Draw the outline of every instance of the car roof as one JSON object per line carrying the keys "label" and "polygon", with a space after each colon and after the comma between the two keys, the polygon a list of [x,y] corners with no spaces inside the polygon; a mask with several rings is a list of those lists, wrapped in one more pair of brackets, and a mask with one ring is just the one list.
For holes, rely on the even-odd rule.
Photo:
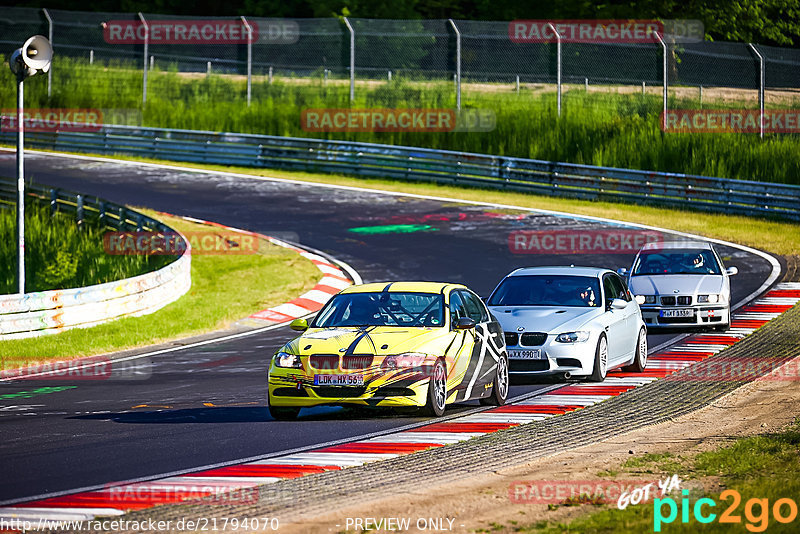
{"label": "car roof", "polygon": [[341,293],[393,292],[431,293],[436,294],[455,289],[467,289],[465,285],[441,282],[417,281],[396,281],[394,282],[379,282],[354,285],[344,289]]}
{"label": "car roof", "polygon": [[608,269],[593,267],[569,266],[549,266],[545,267],[530,267],[520,268],[508,274],[507,277],[515,276],[536,275],[559,275],[582,276],[589,276],[598,277],[607,272],[613,272]]}
{"label": "car roof", "polygon": [[669,241],[665,242],[653,242],[645,244],[641,249],[641,251],[657,250],[662,249],[691,249],[710,250],[713,248],[710,242],[703,241]]}

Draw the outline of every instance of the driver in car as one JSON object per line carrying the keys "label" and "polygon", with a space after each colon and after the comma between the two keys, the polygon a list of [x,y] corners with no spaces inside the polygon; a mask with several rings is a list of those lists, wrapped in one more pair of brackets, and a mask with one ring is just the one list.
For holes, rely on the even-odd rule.
{"label": "driver in car", "polygon": [[587,306],[591,307],[595,306],[595,295],[593,289],[590,287],[586,287],[580,291],[580,298],[583,303]]}

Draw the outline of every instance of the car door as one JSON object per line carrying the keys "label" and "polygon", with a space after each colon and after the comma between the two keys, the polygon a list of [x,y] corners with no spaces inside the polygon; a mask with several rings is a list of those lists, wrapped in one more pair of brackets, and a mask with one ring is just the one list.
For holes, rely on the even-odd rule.
{"label": "car door", "polygon": [[619,299],[626,302],[626,307],[622,310],[625,321],[625,332],[624,337],[625,341],[624,348],[624,359],[628,360],[632,357],[635,350],[638,338],[639,318],[640,312],[638,306],[626,286],[623,280],[616,274],[609,274],[611,279],[611,283]]}
{"label": "car door", "polygon": [[615,298],[619,298],[621,287],[616,284],[614,278],[617,276],[610,273],[603,274],[603,286],[605,313],[604,315],[605,329],[607,336],[609,357],[608,366],[610,368],[624,360],[628,351],[627,347],[629,335],[628,332],[626,309],[616,309],[611,307],[611,303]]}
{"label": "car door", "polygon": [[473,377],[474,384],[470,393],[470,397],[480,397],[484,391],[492,386],[498,361],[505,349],[504,335],[500,325],[489,312],[484,303],[477,295],[468,290],[462,290],[461,295],[464,301],[467,312],[472,319],[476,321],[474,332],[476,345],[473,357],[478,359],[475,368],[480,370]]}
{"label": "car door", "polygon": [[450,318],[450,327],[453,338],[446,352],[448,400],[454,390],[456,395],[455,401],[465,400],[466,389],[472,357],[475,347],[475,337],[469,330],[456,330],[455,326],[461,317],[470,317],[460,291],[454,290],[449,295],[448,307]]}

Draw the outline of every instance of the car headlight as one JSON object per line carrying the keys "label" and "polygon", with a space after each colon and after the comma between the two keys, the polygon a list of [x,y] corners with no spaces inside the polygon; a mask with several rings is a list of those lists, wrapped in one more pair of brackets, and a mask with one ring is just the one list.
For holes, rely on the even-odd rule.
{"label": "car headlight", "polygon": [[301,360],[299,355],[291,354],[285,352],[279,351],[275,356],[275,366],[283,368],[302,368]]}
{"label": "car headlight", "polygon": [[707,295],[698,295],[698,303],[709,303],[713,304],[721,301],[720,294],[709,294]]}
{"label": "car headlight", "polygon": [[386,356],[381,366],[384,369],[393,369],[419,367],[424,363],[428,354],[412,352]]}
{"label": "car headlight", "polygon": [[655,304],[656,302],[656,296],[654,295],[636,295],[635,298],[638,304]]}
{"label": "car headlight", "polygon": [[574,332],[570,332],[559,334],[555,339],[556,342],[563,343],[580,343],[584,342],[588,340],[590,336],[590,331],[576,331]]}

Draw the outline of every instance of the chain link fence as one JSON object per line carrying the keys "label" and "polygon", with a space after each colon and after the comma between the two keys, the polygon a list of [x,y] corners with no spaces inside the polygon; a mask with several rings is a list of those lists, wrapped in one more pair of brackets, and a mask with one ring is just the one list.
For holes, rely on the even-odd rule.
{"label": "chain link fence", "polygon": [[[350,83],[351,96],[375,82],[401,79],[418,82],[452,82],[453,102],[461,103],[460,91],[487,90],[488,83],[503,91],[537,88],[552,91],[561,79],[559,90],[608,91],[612,92],[648,90],[661,96],[668,85],[670,104],[677,104],[681,98],[710,99],[712,95],[740,100],[740,107],[758,107],[763,56],[765,100],[778,104],[800,89],[800,50],[724,42],[666,43],[666,80],[664,74],[664,50],[658,42],[646,43],[604,42],[562,42],[560,65],[556,42],[518,42],[510,38],[509,23],[457,20],[289,19],[181,17],[157,14],[80,12],[8,7],[0,18],[0,50],[6,57],[32,34],[51,36],[56,55],[48,82],[48,96],[70,92],[69,79],[61,76],[63,64],[75,69],[96,63],[119,74],[105,77],[92,94],[85,95],[87,105],[102,105],[103,95],[112,95],[130,107],[140,107],[150,94],[182,101],[203,92],[202,83],[190,91],[178,80],[215,74],[247,77],[246,90],[228,95],[234,100],[251,97],[251,84],[270,83],[277,77],[299,83]],[[227,24],[232,34],[201,35],[184,41],[164,38],[164,27]],[[173,73],[181,76],[147,78],[146,72]],[[115,39],[112,28],[122,29]],[[249,38],[241,33],[252,28]]]}

